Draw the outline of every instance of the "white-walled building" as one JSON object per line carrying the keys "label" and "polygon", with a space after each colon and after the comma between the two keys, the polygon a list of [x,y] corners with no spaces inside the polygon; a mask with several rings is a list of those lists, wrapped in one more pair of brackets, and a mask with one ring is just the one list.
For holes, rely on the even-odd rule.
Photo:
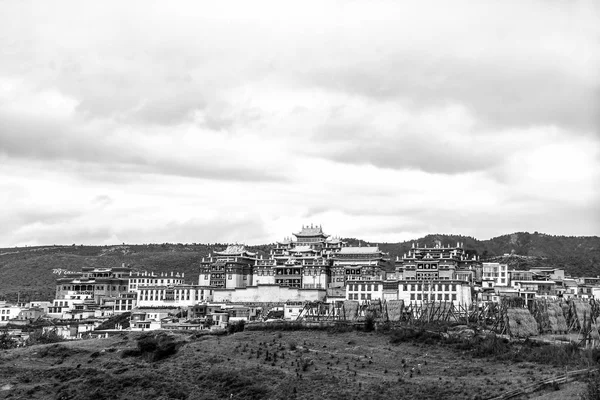
{"label": "white-walled building", "polygon": [[472,292],[471,287],[468,283],[461,280],[439,280],[429,281],[405,280],[398,282],[398,299],[403,300],[406,305],[412,303],[418,305],[429,302],[451,302],[456,305],[470,307],[472,303]]}
{"label": "white-walled building", "polygon": [[12,305],[10,305],[5,302],[0,302],[0,325],[6,325],[9,320],[17,318],[21,312],[23,308]]}
{"label": "white-walled building", "polygon": [[150,286],[164,286],[184,284],[184,273],[175,272],[167,273],[161,273],[157,274],[152,272],[135,272],[131,271],[129,275],[129,281],[128,286],[129,292],[135,291],[141,287]]}
{"label": "white-walled building", "polygon": [[349,280],[346,285],[346,300],[354,300],[362,303],[377,299],[382,300],[384,299],[383,292],[384,292],[383,285],[383,281],[367,280]]}
{"label": "white-walled building", "polygon": [[283,303],[289,301],[312,301],[323,300],[327,293],[325,289],[309,289],[275,285],[261,285],[234,289],[215,289],[213,292],[213,300],[215,303],[230,302],[250,302],[254,303],[265,302],[279,302]]}
{"label": "white-walled building", "polygon": [[305,302],[301,301],[289,301],[284,304],[284,319],[287,320],[296,320],[301,313],[304,308]]}
{"label": "white-walled building", "polygon": [[94,297],[93,293],[84,293],[80,291],[68,291],[63,294],[61,298],[53,300],[53,304],[48,309],[48,316],[52,318],[63,319],[73,319],[72,311],[78,309],[82,310],[85,303],[94,302]]}
{"label": "white-walled building", "polygon": [[[482,265],[482,279],[485,287],[504,286],[508,286],[509,282],[508,271],[508,265],[506,264],[490,262],[483,262]],[[486,286],[485,283],[492,283],[492,286]]]}
{"label": "white-walled building", "polygon": [[208,301],[212,301],[214,289],[215,288],[195,285],[183,285],[165,286],[145,286],[137,288],[138,294],[138,299],[137,301],[138,307],[183,307],[192,306],[198,303]]}

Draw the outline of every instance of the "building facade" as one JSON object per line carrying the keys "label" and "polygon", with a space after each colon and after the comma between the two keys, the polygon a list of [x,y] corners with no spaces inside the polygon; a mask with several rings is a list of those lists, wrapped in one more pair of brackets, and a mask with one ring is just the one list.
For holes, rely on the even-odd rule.
{"label": "building facade", "polygon": [[418,280],[422,281],[435,280],[451,280],[456,279],[465,280],[472,282],[477,279],[482,267],[477,256],[468,257],[462,243],[457,243],[457,247],[444,246],[438,241],[433,247],[421,246],[418,244],[413,243],[410,251],[404,254],[402,258],[398,257],[395,262],[396,278],[403,280]]}
{"label": "building facade", "polygon": [[222,288],[229,289],[250,286],[253,284],[253,269],[256,262],[256,254],[246,250],[245,246],[237,245],[230,245],[224,251],[216,252],[207,259],[203,258],[200,267],[199,286],[210,286],[216,288]]}
{"label": "building facade", "polygon": [[302,226],[300,231],[294,234],[296,241],[289,238],[277,243],[267,259],[261,258],[257,260],[254,269],[256,284],[272,284],[289,287],[309,289],[326,289],[331,281],[334,256],[346,245],[342,241],[324,233],[321,226]]}
{"label": "building facade", "polygon": [[331,279],[329,287],[344,287],[350,283],[355,281],[374,280],[382,281],[386,279],[386,275],[385,266],[389,259],[386,254],[381,251],[374,245],[369,247],[343,247],[333,254],[333,261]]}

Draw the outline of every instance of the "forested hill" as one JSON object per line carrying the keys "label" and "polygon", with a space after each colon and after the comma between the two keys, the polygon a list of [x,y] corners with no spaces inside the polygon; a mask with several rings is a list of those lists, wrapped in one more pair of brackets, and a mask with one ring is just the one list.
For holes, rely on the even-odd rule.
{"label": "forested hill", "polygon": [[[55,280],[58,276],[52,270],[80,271],[82,266],[112,267],[124,263],[135,269],[159,272],[184,272],[186,282],[197,283],[199,262],[211,252],[223,250],[227,244],[159,244],[103,246],[48,246],[0,249],[0,299],[15,301],[19,292],[22,301],[35,300],[47,300],[53,298],[55,289]],[[434,234],[402,243],[377,243],[382,250],[389,253],[392,260],[407,252],[416,241],[421,245],[433,246],[438,240],[443,245],[455,246],[457,242],[462,242],[469,254],[477,254],[483,259],[507,262],[513,268],[520,269],[534,267],[560,267],[573,276],[600,276],[600,237],[574,237],[556,236],[534,233],[515,233],[486,240],[479,240],[467,236]],[[266,256],[272,245],[249,246],[250,250]],[[345,240],[351,245],[370,245],[364,240],[350,238]],[[393,270],[393,262],[388,266]]]}
{"label": "forested hill", "polygon": [[[483,260],[506,262],[512,268],[521,269],[537,267],[553,267],[564,268],[567,274],[574,276],[595,276],[600,275],[600,237],[594,236],[590,237],[558,236],[536,233],[520,232],[501,236],[486,240],[480,240],[467,236],[455,235],[433,234],[417,239],[400,243],[378,243],[379,247],[385,252],[389,252],[392,260],[397,256],[401,256],[411,248],[412,244],[417,242],[421,245],[434,246],[437,240],[444,246],[456,246],[457,242],[463,243],[468,255],[478,255]],[[357,239],[345,239],[351,243],[358,243]]]}

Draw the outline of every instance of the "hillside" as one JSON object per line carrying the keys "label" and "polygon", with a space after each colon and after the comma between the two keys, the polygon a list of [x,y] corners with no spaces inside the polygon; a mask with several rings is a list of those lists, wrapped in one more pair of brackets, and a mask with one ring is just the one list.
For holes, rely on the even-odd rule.
{"label": "hillside", "polygon": [[[226,244],[164,244],[101,246],[54,246],[23,248],[0,249],[0,298],[15,302],[20,295],[21,301],[40,300],[49,300],[54,297],[55,287],[55,279],[59,276],[53,273],[53,269],[63,269],[69,271],[80,271],[82,266],[107,267],[119,266],[124,263],[136,270],[144,270],[158,272],[184,272],[186,281],[192,283],[197,282],[199,262],[211,252],[225,249]],[[253,246],[250,250],[265,254],[266,246]]]}
{"label": "hillside", "polygon": [[[575,357],[562,356],[559,366],[547,362],[548,356],[527,361],[522,354],[534,353],[531,349],[524,346],[517,347],[517,359],[494,358],[489,351],[483,354],[478,347],[470,348],[463,343],[444,343],[426,335],[409,339],[400,329],[395,335],[363,332],[304,331],[246,331],[224,336],[159,332],[137,333],[122,333],[109,339],[73,341],[10,349],[0,352],[0,399],[179,399],[183,400],[248,399],[344,400],[361,399],[382,400],[404,398],[428,400],[445,398],[458,399],[478,399],[491,398],[556,376],[582,367]],[[551,394],[558,397],[534,397],[538,399],[574,398],[584,384],[553,386]],[[555,349],[547,348],[534,354],[548,354]]]}
{"label": "hillside", "polygon": [[600,274],[600,237],[595,236],[591,237],[556,236],[539,233],[520,232],[501,236],[486,240],[479,240],[473,237],[457,235],[433,234],[417,239],[400,243],[382,243],[378,244],[383,251],[388,252],[393,261],[398,256],[402,257],[411,247],[413,243],[417,242],[421,245],[433,246],[438,240],[444,246],[448,245],[455,246],[457,242],[463,242],[468,255],[478,255],[483,260],[504,262],[509,264],[510,268],[521,269],[540,267],[549,267],[564,268],[567,274],[574,276],[595,276]]}
{"label": "hillside", "polygon": [[[84,266],[111,267],[124,263],[135,269],[162,272],[176,271],[185,273],[186,281],[192,283],[197,281],[198,268],[199,262],[211,252],[225,249],[226,244],[165,244],[98,246],[53,246],[0,249],[0,298],[15,301],[19,292],[21,301],[36,300],[48,300],[53,298],[56,275],[51,270],[60,268],[71,271],[78,271]],[[513,268],[520,269],[534,267],[560,267],[573,276],[595,276],[600,274],[600,237],[576,237],[554,236],[536,233],[513,233],[512,234],[481,241],[471,237],[455,235],[432,234],[415,240],[398,243],[378,243],[382,251],[389,252],[392,260],[408,251],[414,242],[424,245],[433,246],[438,239],[443,245],[455,246],[458,241],[463,242],[468,253],[479,255],[484,259],[505,261]],[[250,246],[250,249],[264,255],[268,254],[270,245]],[[347,242],[352,245],[369,245],[369,243],[359,239],[347,238]],[[393,270],[393,262],[388,266]]]}

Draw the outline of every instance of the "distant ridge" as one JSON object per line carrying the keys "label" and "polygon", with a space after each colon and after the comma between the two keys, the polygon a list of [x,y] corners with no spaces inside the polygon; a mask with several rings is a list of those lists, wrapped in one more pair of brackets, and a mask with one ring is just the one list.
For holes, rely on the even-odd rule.
{"label": "distant ridge", "polygon": [[[228,244],[177,244],[166,243],[162,244],[97,246],[66,245],[11,248],[0,249],[0,299],[15,301],[19,292],[22,301],[53,299],[56,275],[51,272],[55,269],[79,272],[82,266],[110,267],[125,263],[137,270],[164,272],[176,271],[185,273],[185,281],[197,283],[199,262],[211,252],[223,250]],[[391,261],[388,268],[393,270],[393,260],[409,250],[414,242],[432,247],[438,240],[443,245],[455,246],[457,242],[462,242],[469,255],[476,254],[483,259],[506,262],[513,268],[518,269],[537,267],[564,268],[567,274],[575,276],[600,276],[600,237],[594,236],[588,237],[558,236],[539,233],[518,232],[480,241],[470,236],[442,234],[434,234],[408,241],[396,243],[377,243],[355,238],[342,239],[353,245],[378,245],[381,250],[390,254]],[[254,246],[248,246],[249,250],[256,251],[259,255],[268,256],[270,244]]]}

